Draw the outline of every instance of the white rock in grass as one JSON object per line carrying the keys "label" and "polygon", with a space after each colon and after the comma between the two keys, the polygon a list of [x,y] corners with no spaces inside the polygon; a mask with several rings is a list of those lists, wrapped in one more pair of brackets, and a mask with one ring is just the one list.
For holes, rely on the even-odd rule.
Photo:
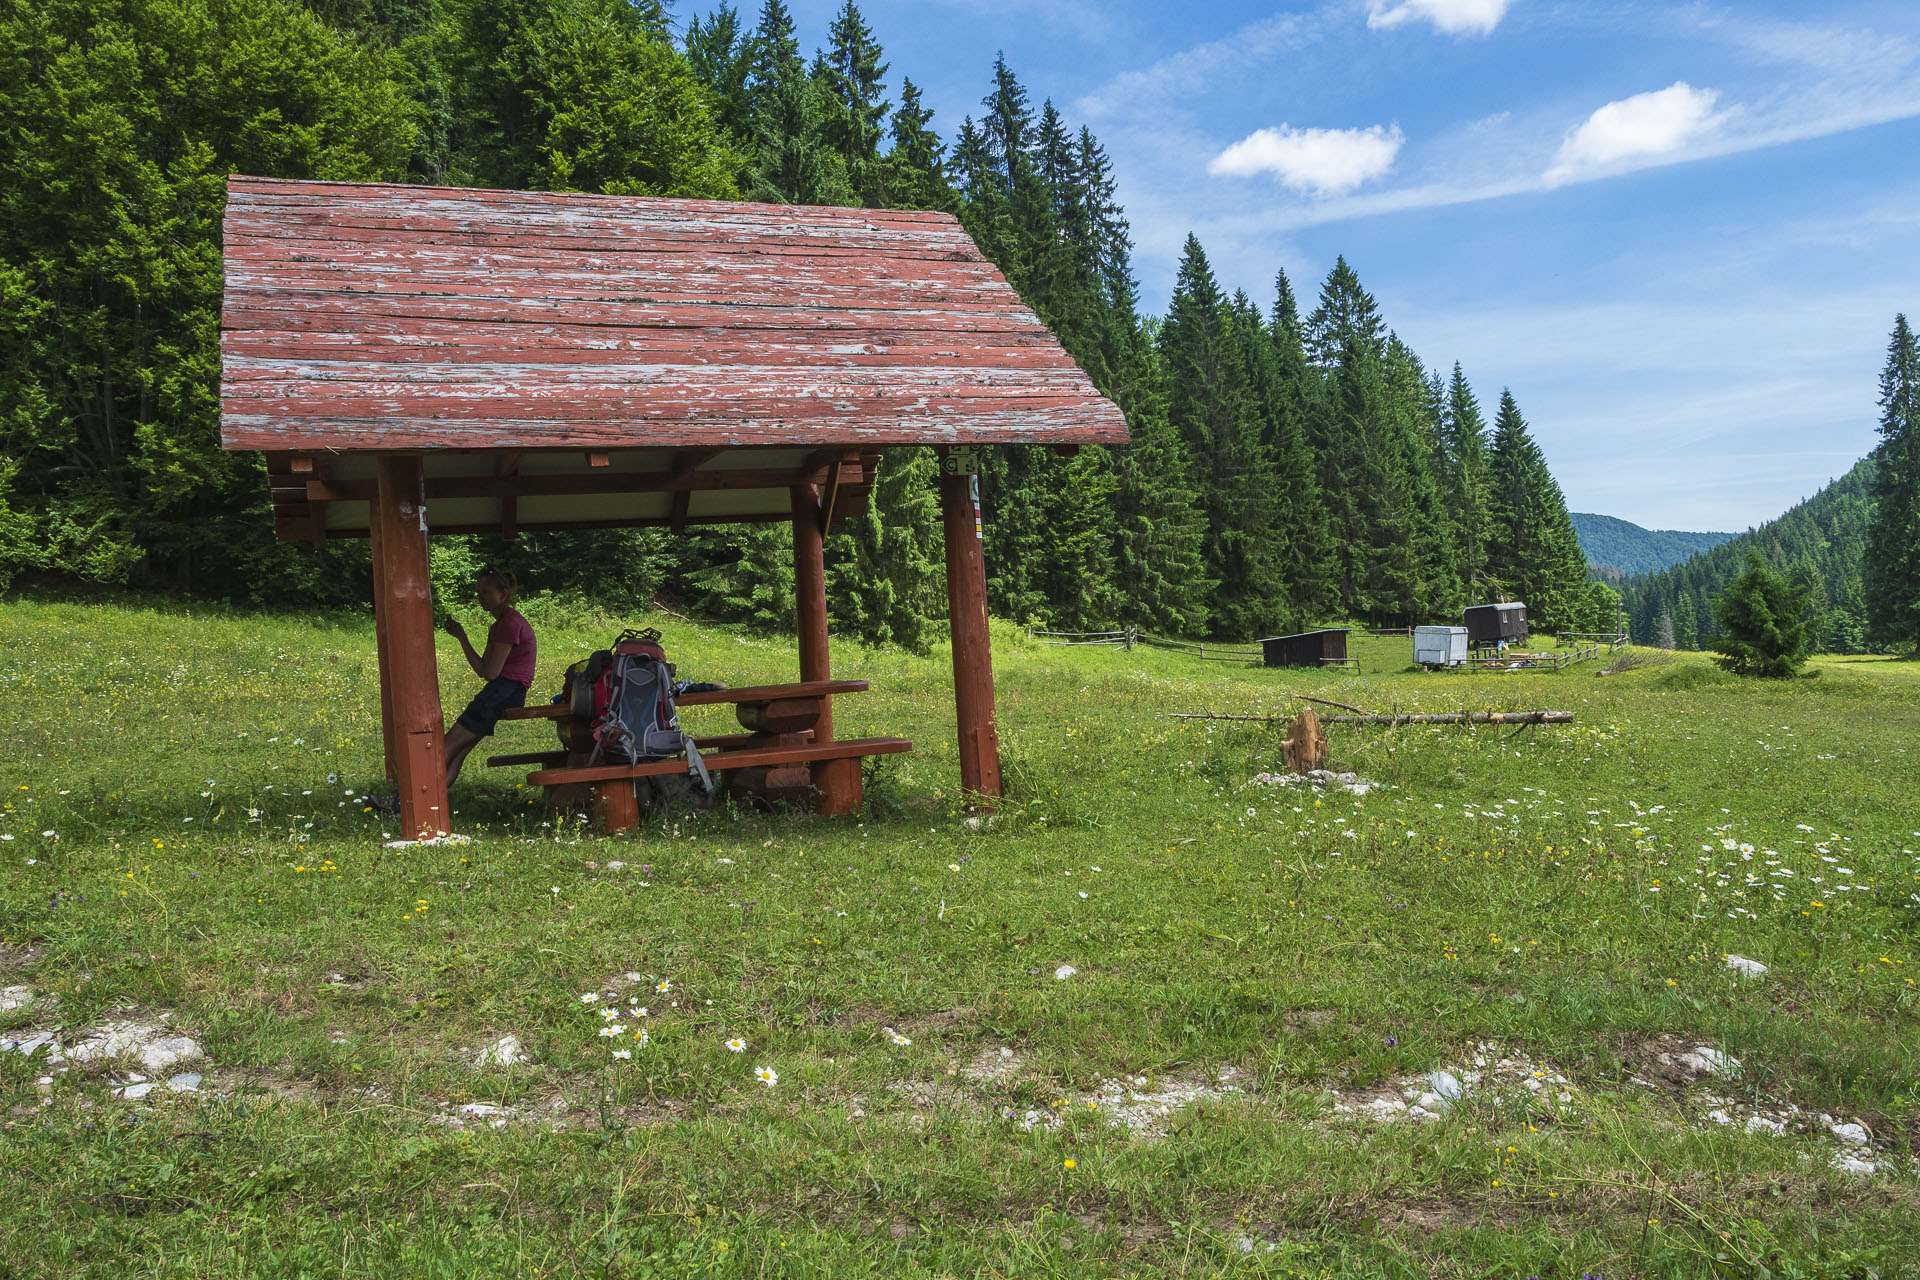
{"label": "white rock in grass", "polygon": [[480,1051],[478,1058],[478,1066],[506,1066],[526,1063],[531,1060],[523,1051],[521,1043],[517,1036],[510,1034],[503,1037],[490,1046]]}
{"label": "white rock in grass", "polygon": [[1865,1127],[1857,1123],[1834,1124],[1830,1131],[1837,1137],[1852,1146],[1863,1147],[1869,1145],[1870,1137]]}
{"label": "white rock in grass", "polygon": [[1748,1116],[1745,1125],[1746,1130],[1751,1133],[1767,1133],[1775,1135],[1784,1135],[1786,1126],[1784,1122],[1758,1115]]}
{"label": "white rock in grass", "polygon": [[1443,1070],[1431,1072],[1428,1078],[1433,1092],[1447,1102],[1457,1101],[1464,1094],[1465,1090],[1459,1079],[1450,1072]]}
{"label": "white rock in grass", "polygon": [[1708,1112],[1708,1119],[1719,1125],[1731,1125],[1733,1121],[1732,1117],[1723,1110],[1716,1109]]}
{"label": "white rock in grass", "polygon": [[1869,1175],[1877,1172],[1877,1165],[1847,1152],[1836,1152],[1831,1162],[1833,1168],[1857,1175]]}
{"label": "white rock in grass", "polygon": [[15,985],[0,989],[0,1012],[9,1012],[24,1008],[34,1003],[36,996],[34,989],[28,986]]}
{"label": "white rock in grass", "polygon": [[144,1098],[158,1086],[153,1082],[144,1082],[129,1085],[114,1091],[116,1096],[129,1100],[136,1100]]}
{"label": "white rock in grass", "polygon": [[189,1093],[198,1092],[203,1076],[199,1073],[183,1073],[170,1078],[165,1082],[168,1089],[175,1093]]}
{"label": "white rock in grass", "polygon": [[1698,1072],[1723,1076],[1732,1076],[1738,1072],[1741,1064],[1738,1059],[1710,1046],[1701,1045],[1679,1058],[1680,1064],[1689,1067]]}
{"label": "white rock in grass", "polygon": [[133,1022],[110,1022],[94,1027],[86,1039],[72,1047],[67,1055],[76,1061],[132,1057],[148,1070],[157,1071],[200,1056],[202,1051],[198,1044],[186,1036],[166,1036],[158,1026]]}
{"label": "white rock in grass", "polygon": [[1750,977],[1758,977],[1768,973],[1768,966],[1752,959],[1729,953],[1725,957],[1725,966],[1743,976]]}
{"label": "white rock in grass", "polygon": [[1056,980],[1067,980],[1076,976],[1078,971],[1072,965],[1062,964],[1053,972]]}
{"label": "white rock in grass", "polygon": [[65,1062],[65,1056],[54,1032],[42,1031],[28,1034],[17,1039],[11,1038],[0,1040],[0,1049],[11,1049],[29,1058],[44,1046],[48,1051],[47,1060],[51,1063]]}

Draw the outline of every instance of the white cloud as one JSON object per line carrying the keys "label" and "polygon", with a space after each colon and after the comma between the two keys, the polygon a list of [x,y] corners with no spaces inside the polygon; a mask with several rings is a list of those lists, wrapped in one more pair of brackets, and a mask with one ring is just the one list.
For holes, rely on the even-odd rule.
{"label": "white cloud", "polygon": [[1681,80],[1665,89],[1644,93],[1603,105],[1567,136],[1543,180],[1549,185],[1556,185],[1600,171],[1677,152],[1716,128],[1727,116],[1712,113],[1719,91],[1696,89]]}
{"label": "white cloud", "polygon": [[1426,20],[1445,34],[1490,34],[1505,15],[1513,0],[1402,0],[1398,5],[1390,5],[1387,0],[1371,0],[1368,22],[1370,29],[1390,29],[1415,19]]}
{"label": "white cloud", "polygon": [[1271,171],[1292,189],[1323,197],[1341,195],[1389,171],[1405,139],[1398,126],[1335,130],[1315,128],[1296,129],[1286,124],[1260,130],[1223,150],[1207,167],[1214,176],[1247,176]]}

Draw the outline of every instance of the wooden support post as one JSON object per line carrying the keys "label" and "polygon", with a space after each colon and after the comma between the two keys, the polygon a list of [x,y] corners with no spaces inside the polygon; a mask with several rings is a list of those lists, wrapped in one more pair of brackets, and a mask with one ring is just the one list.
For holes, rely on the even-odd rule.
{"label": "wooden support post", "polygon": [[381,455],[378,460],[378,497],[374,514],[381,554],[385,625],[382,646],[389,678],[389,713],[403,837],[414,840],[450,830],[451,813],[445,779],[445,750],[437,673],[422,466],[418,457]]}
{"label": "wooden support post", "polygon": [[979,805],[992,809],[1002,792],[994,700],[981,525],[974,476],[947,474],[943,467],[940,483],[962,788]]}
{"label": "wooden support post", "polygon": [[370,535],[380,712],[383,741],[383,760],[385,776],[389,784],[397,784],[394,726],[386,619],[385,575],[379,519],[370,520]]}
{"label": "wooden support post", "polygon": [[639,809],[634,780],[623,779],[600,783],[593,788],[593,809],[596,818],[606,832],[613,833],[635,829],[639,824]]}
{"label": "wooden support post", "polygon": [[[801,681],[831,680],[820,497],[814,485],[796,485],[790,489],[794,540],[798,634]],[[821,761],[813,765],[817,814],[842,817],[857,812],[861,804],[860,760],[856,758]],[[833,741],[832,698],[826,697],[813,731],[815,744]]]}

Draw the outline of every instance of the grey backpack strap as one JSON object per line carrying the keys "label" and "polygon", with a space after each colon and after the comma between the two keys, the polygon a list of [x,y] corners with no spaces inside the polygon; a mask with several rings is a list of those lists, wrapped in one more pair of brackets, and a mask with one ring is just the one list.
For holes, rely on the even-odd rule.
{"label": "grey backpack strap", "polygon": [[689,776],[696,780],[704,794],[710,797],[715,793],[715,785],[711,774],[695,746],[694,739],[689,735],[683,735],[683,745],[688,764]]}

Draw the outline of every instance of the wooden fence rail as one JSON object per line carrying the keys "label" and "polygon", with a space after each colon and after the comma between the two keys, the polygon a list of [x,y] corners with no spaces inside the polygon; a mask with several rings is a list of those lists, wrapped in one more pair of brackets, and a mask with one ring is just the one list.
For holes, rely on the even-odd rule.
{"label": "wooden fence rail", "polygon": [[1028,637],[1040,643],[1065,646],[1091,645],[1121,648],[1130,651],[1137,645],[1190,652],[1201,659],[1212,661],[1258,663],[1264,660],[1263,651],[1258,647],[1224,645],[1183,641],[1154,636],[1131,627],[1121,631],[1079,632],[1049,631],[1028,627]]}

